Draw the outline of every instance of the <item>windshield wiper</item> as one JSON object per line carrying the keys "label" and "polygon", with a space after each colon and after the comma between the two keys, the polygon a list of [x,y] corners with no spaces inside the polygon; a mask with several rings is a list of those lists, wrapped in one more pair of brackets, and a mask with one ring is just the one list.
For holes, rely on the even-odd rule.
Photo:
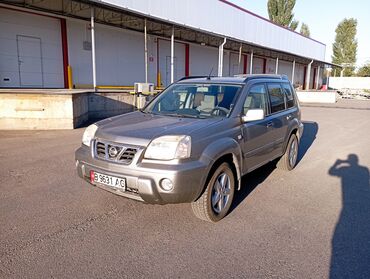
{"label": "windshield wiper", "polygon": [[177,117],[192,118],[199,118],[197,119],[203,118],[201,119],[205,118],[205,117],[198,115],[183,114],[175,113],[166,113],[161,115],[168,116]]}
{"label": "windshield wiper", "polygon": [[162,115],[159,113],[155,113],[152,111],[139,110],[141,113],[155,115]]}

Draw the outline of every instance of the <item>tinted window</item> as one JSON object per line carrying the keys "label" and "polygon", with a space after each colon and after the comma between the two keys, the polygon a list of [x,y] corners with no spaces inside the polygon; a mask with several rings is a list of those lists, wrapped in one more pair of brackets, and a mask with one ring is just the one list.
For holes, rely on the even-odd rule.
{"label": "tinted window", "polygon": [[288,84],[283,82],[282,87],[285,94],[286,100],[286,104],[287,108],[289,108],[293,107],[295,103],[294,98],[293,92],[291,86]]}
{"label": "tinted window", "polygon": [[258,85],[252,86],[245,101],[243,108],[243,113],[246,114],[246,112],[250,109],[263,109],[266,115],[267,113],[267,96],[265,86],[262,84]]}
{"label": "tinted window", "polygon": [[273,113],[281,111],[285,109],[285,101],[284,94],[281,89],[280,84],[276,83],[277,84],[268,84],[268,90],[270,98],[271,108],[271,113]]}

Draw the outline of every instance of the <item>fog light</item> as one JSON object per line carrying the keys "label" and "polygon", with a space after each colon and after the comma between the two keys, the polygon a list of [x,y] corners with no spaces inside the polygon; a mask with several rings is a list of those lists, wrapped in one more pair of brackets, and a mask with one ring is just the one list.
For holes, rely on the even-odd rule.
{"label": "fog light", "polygon": [[167,191],[171,191],[173,188],[173,183],[170,179],[164,178],[166,179],[162,179],[160,182],[160,185],[163,190]]}

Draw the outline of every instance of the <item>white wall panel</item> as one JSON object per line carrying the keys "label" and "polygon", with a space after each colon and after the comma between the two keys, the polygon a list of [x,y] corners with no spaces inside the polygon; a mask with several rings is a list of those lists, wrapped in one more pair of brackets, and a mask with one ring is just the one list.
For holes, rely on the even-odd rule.
{"label": "white wall panel", "polygon": [[239,54],[237,53],[232,52],[231,54],[230,52],[229,67],[230,76],[238,75],[239,74],[243,74],[243,72],[244,58],[242,54],[240,64],[239,66]]}
{"label": "white wall panel", "polygon": [[[18,47],[23,45],[16,41],[22,36],[22,38],[35,38],[40,41],[40,47],[38,52],[41,52],[37,59],[42,60],[42,73],[38,74],[43,76],[44,83],[43,87],[56,88],[64,86],[62,52],[60,26],[60,20],[48,17],[35,15],[23,12],[19,12],[0,8],[0,87],[21,87],[20,76],[20,69],[24,77],[28,76],[31,80],[30,86],[32,87],[32,78],[35,74],[32,68],[32,63],[28,66],[22,64],[21,69],[18,62],[24,60],[31,61],[33,56],[30,48],[27,53],[27,48],[23,51],[26,57],[18,59]],[[38,87],[43,86],[40,84]]]}
{"label": "white wall panel", "polygon": [[[159,51],[159,70],[161,74],[161,80],[163,86],[169,86],[171,79],[171,42],[167,40],[158,39]],[[174,81],[177,81],[185,76],[185,44],[175,42],[174,53]]]}
{"label": "white wall panel", "polygon": [[267,58],[266,67],[266,74],[275,74],[276,72],[276,59],[273,59],[269,58],[268,60]]}
{"label": "white wall panel", "polygon": [[[200,1],[196,0],[179,1],[167,0],[104,0],[105,3],[129,10],[152,16],[179,24],[224,36],[241,40],[258,45],[299,55],[319,60],[325,60],[325,45],[312,39],[308,38],[279,26],[274,24],[267,20],[256,16],[247,11],[236,8],[217,0],[204,0]],[[229,20],[220,20],[220,18],[227,19]]]}
{"label": "white wall panel", "polygon": [[[203,46],[192,44],[190,44],[189,56],[190,72],[189,70],[191,76],[202,75],[208,75],[212,71],[213,76],[218,76],[218,52],[219,52],[218,48]],[[237,57],[235,61],[235,53],[228,51],[224,51],[223,56],[223,63],[222,76],[228,76],[232,75],[232,67],[233,67],[230,63],[234,64],[237,63]]]}
{"label": "white wall panel", "polygon": [[291,80],[292,72],[292,66],[293,68],[292,62],[282,61],[284,60],[279,60],[278,74],[283,75],[287,75],[290,81]]}
{"label": "white wall panel", "polygon": [[144,56],[144,36],[138,33],[130,32],[130,34],[122,30],[114,28],[108,28],[97,24],[96,33],[96,56],[97,78],[97,84],[104,85],[104,84],[113,85],[133,85],[135,81],[137,82],[141,82],[145,81]]}
{"label": "white wall panel", "polygon": [[213,68],[212,75],[217,75],[218,63],[218,49],[203,46],[193,45],[191,43],[189,52],[190,56],[189,62],[190,64],[190,76],[201,75],[208,75]]}
{"label": "white wall panel", "polygon": [[[136,82],[145,82],[144,49],[144,35],[137,32],[133,32],[117,28],[96,24],[95,34],[96,52],[97,85],[103,85],[118,86],[127,85],[131,86]],[[92,85],[92,65],[91,50],[83,47],[84,41],[91,43],[91,35],[88,22],[71,20],[67,20],[68,34],[69,58],[73,73],[73,81],[77,87],[81,86]],[[155,83],[156,79],[156,44],[154,38],[149,36],[148,43],[148,81]]]}
{"label": "white wall panel", "polygon": [[[250,74],[250,70],[251,56],[249,54],[245,54],[243,55],[247,57],[246,73],[246,74]],[[243,66],[244,68],[244,63]]]}
{"label": "white wall panel", "polygon": [[231,52],[229,51],[224,51],[223,64],[222,76],[230,76],[230,74],[231,74],[229,65],[230,63],[230,58]]}
{"label": "white wall panel", "polygon": [[305,77],[304,78],[305,69],[304,71],[305,66],[301,64],[296,63],[295,69],[295,73],[294,84],[298,86],[302,86],[304,85],[304,81]]}
{"label": "white wall panel", "polygon": [[157,39],[156,37],[148,36],[148,82],[154,83],[156,86],[157,82]]}
{"label": "white wall panel", "polygon": [[254,57],[253,62],[253,74],[263,74],[264,72],[264,68],[263,70],[264,64],[264,59],[259,57]]}
{"label": "white wall panel", "polygon": [[83,42],[85,41],[91,43],[91,36],[88,22],[77,21],[71,20],[67,20],[67,29],[69,60],[69,64],[71,65],[73,78],[73,83],[76,85],[92,85],[92,69],[91,54],[91,50],[85,50],[83,47]]}

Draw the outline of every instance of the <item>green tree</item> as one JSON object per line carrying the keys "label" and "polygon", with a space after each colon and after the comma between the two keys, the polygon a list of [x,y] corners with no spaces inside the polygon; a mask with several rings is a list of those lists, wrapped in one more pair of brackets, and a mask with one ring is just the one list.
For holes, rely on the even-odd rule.
{"label": "green tree", "polygon": [[267,6],[268,8],[268,12],[270,20],[278,24],[289,28],[293,30],[296,30],[298,26],[299,22],[299,21],[295,20],[293,11],[296,1],[297,0],[268,0]]}
{"label": "green tree", "polygon": [[362,77],[370,77],[370,62],[368,62],[360,68],[357,73],[357,76]]}
{"label": "green tree", "polygon": [[308,25],[304,23],[302,23],[300,31],[301,34],[307,37],[310,37],[310,31]]}
{"label": "green tree", "polygon": [[289,25],[288,27],[293,30],[295,31],[297,28],[299,24],[299,21],[295,20],[292,20],[292,21]]}
{"label": "green tree", "polygon": [[345,66],[344,76],[353,76],[355,68],[354,66],[356,62],[357,46],[356,34],[357,32],[357,20],[352,18],[348,19],[345,19],[339,23],[336,29],[336,34],[335,41],[333,44],[333,49],[332,62],[335,64],[344,64]]}

